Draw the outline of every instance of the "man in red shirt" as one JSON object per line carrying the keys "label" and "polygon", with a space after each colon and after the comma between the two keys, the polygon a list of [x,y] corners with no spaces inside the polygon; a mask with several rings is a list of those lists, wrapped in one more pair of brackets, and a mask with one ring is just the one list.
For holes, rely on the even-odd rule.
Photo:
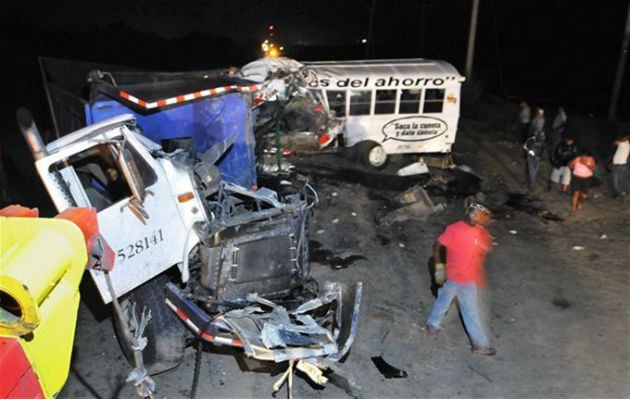
{"label": "man in red shirt", "polygon": [[490,223],[492,215],[489,209],[480,203],[474,202],[468,206],[466,217],[462,220],[449,225],[438,238],[433,249],[436,266],[435,278],[438,285],[444,284],[438,291],[437,298],[426,323],[426,331],[430,336],[437,337],[441,323],[455,297],[459,300],[461,314],[472,346],[472,353],[487,355],[494,355],[497,351],[489,346],[489,342],[481,323],[478,301],[478,288],[485,286],[484,262],[486,254],[492,250],[492,239],[485,226]]}

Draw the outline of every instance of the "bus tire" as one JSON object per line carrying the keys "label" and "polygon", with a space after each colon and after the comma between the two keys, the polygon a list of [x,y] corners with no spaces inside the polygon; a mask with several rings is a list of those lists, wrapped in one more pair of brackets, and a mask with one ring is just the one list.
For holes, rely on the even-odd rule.
{"label": "bus tire", "polygon": [[386,153],[383,147],[379,144],[375,142],[371,141],[366,141],[358,144],[358,150],[359,160],[362,165],[366,167],[375,169],[379,170],[385,167],[388,158]]}
{"label": "bus tire", "polygon": [[[144,365],[149,374],[154,375],[177,367],[183,360],[186,343],[187,329],[178,318],[166,305],[164,301],[165,297],[164,290],[166,284],[169,280],[168,276],[163,274],[152,279],[121,298],[120,302],[123,312],[135,303],[136,315],[140,318],[143,308],[151,311],[151,317],[142,336],[146,337],[148,343],[142,352]],[[117,318],[114,314],[114,327],[117,338],[122,351],[129,363],[134,367],[134,355],[129,343],[125,339],[124,332]]]}

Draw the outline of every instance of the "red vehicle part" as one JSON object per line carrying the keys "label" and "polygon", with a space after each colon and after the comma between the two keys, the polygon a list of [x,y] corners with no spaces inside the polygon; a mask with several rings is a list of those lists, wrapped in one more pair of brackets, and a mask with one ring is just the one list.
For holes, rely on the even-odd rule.
{"label": "red vehicle part", "polygon": [[[13,205],[0,209],[0,238],[3,234],[0,255],[0,398],[43,398],[56,396],[67,378],[79,300],[79,284],[85,268],[113,269],[114,252],[99,234],[96,210],[87,208],[70,208],[52,219],[40,219],[36,208]],[[63,219],[71,222],[52,221]]]}
{"label": "red vehicle part", "polygon": [[43,390],[36,374],[18,339],[9,337],[0,337],[0,367],[2,378],[0,381],[0,398],[45,398]]}

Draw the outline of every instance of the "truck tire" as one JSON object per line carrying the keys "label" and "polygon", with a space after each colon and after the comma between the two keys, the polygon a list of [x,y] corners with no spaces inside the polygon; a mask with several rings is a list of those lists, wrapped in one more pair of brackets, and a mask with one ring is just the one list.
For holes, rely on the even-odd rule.
{"label": "truck tire", "polygon": [[[135,303],[136,313],[139,319],[143,309],[151,310],[151,318],[143,334],[147,339],[147,344],[142,353],[144,365],[150,375],[154,375],[177,367],[183,359],[186,342],[187,330],[183,324],[164,302],[164,288],[169,279],[167,275],[161,275],[156,277],[122,297],[120,301],[123,312]],[[134,365],[134,354],[129,344],[125,339],[124,332],[116,316],[114,314],[114,329],[123,353],[131,365]]]}
{"label": "truck tire", "polygon": [[387,154],[384,149],[381,145],[375,142],[371,141],[365,141],[357,144],[358,155],[360,163],[367,168],[371,168],[379,170],[385,167],[387,160]]}

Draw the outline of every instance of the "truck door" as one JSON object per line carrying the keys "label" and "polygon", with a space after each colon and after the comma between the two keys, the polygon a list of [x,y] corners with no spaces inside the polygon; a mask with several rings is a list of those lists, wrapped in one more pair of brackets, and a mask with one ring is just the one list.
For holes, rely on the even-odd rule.
{"label": "truck door", "polygon": [[[183,260],[189,233],[180,215],[176,198],[171,191],[169,183],[159,164],[135,138],[125,135],[104,140],[100,140],[73,152],[68,148],[46,158],[43,168],[49,176],[55,175],[57,179],[43,179],[53,200],[62,196],[71,197],[73,205],[97,208],[99,229],[116,254],[114,269],[110,273],[115,293],[119,296],[146,282],[158,274]],[[103,271],[90,270],[104,303],[108,303],[112,300]],[[57,208],[65,208],[61,201],[56,201]]]}
{"label": "truck door", "polygon": [[[178,205],[166,178],[157,162],[140,146],[135,146],[129,140],[107,144],[116,164],[115,174],[118,178],[110,183],[118,182],[118,193],[124,194],[109,206],[100,210],[98,214],[101,231],[116,253],[116,261],[114,269],[110,275],[117,297],[144,283],[163,271],[178,263],[182,262],[189,232],[180,215]],[[92,275],[105,302],[112,301],[103,272],[95,271]]]}

